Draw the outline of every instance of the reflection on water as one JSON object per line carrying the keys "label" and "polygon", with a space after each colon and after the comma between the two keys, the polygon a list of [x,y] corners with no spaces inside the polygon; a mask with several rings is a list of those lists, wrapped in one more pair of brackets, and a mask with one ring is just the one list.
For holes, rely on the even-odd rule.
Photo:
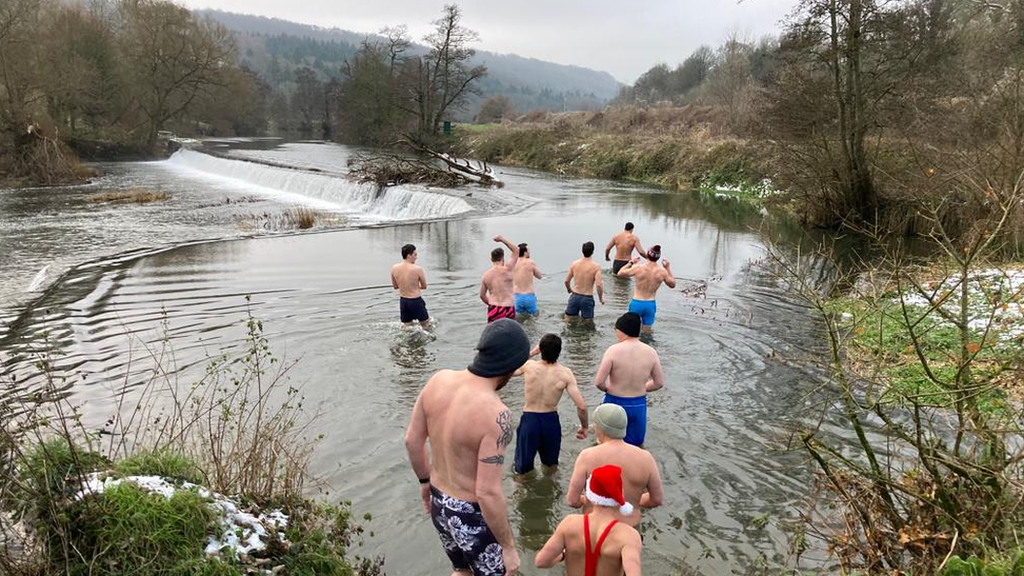
{"label": "reflection on water", "polygon": [[[470,361],[486,315],[477,291],[497,234],[528,244],[545,278],[536,282],[540,314],[522,322],[533,343],[549,331],[563,337],[562,363],[574,371],[588,405],[595,406],[603,396],[592,383],[604,350],[615,342],[614,323],[631,299],[631,283],[605,274],[606,306],[598,305],[593,323],[564,322],[566,271],[586,239],[601,246],[629,220],[645,245],[661,244],[679,279],[679,288],[660,291],[655,342],[666,373],[666,388],[650,395],[649,450],[657,457],[666,488],[666,505],[644,515],[645,566],[652,574],[745,572],[762,556],[785,562],[789,555],[785,535],[776,519],[792,518],[794,506],[806,496],[809,472],[801,455],[777,450],[789,431],[808,417],[805,398],[819,382],[798,359],[815,351],[815,326],[808,311],[785,296],[771,277],[748,264],[762,256],[761,215],[734,203],[706,202],[691,194],[664,193],[633,186],[557,178],[519,170],[501,170],[507,188],[483,194],[530,196],[538,202],[524,211],[485,217],[292,236],[281,236],[188,245],[151,255],[129,255],[75,269],[29,306],[6,313],[0,335],[0,378],[17,378],[19,392],[40,384],[31,364],[36,355],[51,353],[56,368],[75,375],[68,388],[85,406],[87,426],[99,425],[109,414],[111,396],[122,386],[131,395],[153,363],[136,354],[141,344],[172,346],[183,383],[201,374],[207,357],[242,343],[247,310],[261,320],[276,355],[299,361],[291,374],[309,402],[325,415],[318,430],[327,436],[313,463],[337,496],[374,515],[366,552],[385,554],[389,574],[444,573],[447,565],[427,516],[418,513],[418,490],[409,470],[402,438],[412,405],[423,383],[439,369],[463,369]],[[575,439],[575,408],[566,400],[559,409],[565,435],[558,472],[504,480],[512,518],[524,555],[524,574],[534,574],[531,557],[566,513],[564,492],[575,456],[594,441]],[[388,271],[406,242],[416,243],[430,286],[423,294],[434,323],[428,334],[402,328]],[[499,394],[516,415],[522,410],[522,379],[515,379]],[[752,528],[752,519],[766,514],[774,520],[763,528]],[[335,147],[320,146],[318,154],[330,155]]]}

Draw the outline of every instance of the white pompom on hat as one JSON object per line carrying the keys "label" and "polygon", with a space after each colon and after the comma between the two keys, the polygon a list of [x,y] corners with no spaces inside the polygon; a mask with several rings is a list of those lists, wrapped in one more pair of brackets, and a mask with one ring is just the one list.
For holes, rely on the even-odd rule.
{"label": "white pompom on hat", "polygon": [[588,500],[595,505],[607,507],[617,507],[621,514],[627,516],[632,514],[634,508],[631,504],[625,501],[623,494],[621,468],[613,465],[605,465],[594,470],[587,481],[585,493]]}

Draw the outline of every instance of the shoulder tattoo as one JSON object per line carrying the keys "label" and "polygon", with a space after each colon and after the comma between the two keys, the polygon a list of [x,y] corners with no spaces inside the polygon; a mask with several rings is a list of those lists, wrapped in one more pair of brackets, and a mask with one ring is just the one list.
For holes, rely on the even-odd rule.
{"label": "shoulder tattoo", "polygon": [[510,410],[506,408],[497,416],[496,421],[501,431],[501,433],[496,442],[498,449],[503,451],[511,442],[513,437],[512,414]]}

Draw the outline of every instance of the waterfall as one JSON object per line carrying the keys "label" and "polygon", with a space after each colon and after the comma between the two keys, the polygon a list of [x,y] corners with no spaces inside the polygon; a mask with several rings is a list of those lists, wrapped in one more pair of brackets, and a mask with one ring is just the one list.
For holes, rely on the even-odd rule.
{"label": "waterfall", "polygon": [[366,220],[419,220],[449,217],[474,210],[465,200],[448,194],[405,186],[388,188],[379,194],[375,186],[357,183],[342,177],[218,157],[183,148],[163,163],[167,168],[191,176],[216,180],[254,194],[263,195],[320,209],[339,211]]}

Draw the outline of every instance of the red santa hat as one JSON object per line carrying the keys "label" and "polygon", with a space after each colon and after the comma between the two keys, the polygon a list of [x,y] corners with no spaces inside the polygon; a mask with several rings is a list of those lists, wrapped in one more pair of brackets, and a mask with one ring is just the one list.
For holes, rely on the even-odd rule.
{"label": "red santa hat", "polygon": [[625,501],[623,494],[621,468],[613,465],[605,465],[594,470],[587,481],[585,495],[590,502],[596,505],[607,507],[617,507],[620,513],[627,516],[633,513],[633,505]]}

